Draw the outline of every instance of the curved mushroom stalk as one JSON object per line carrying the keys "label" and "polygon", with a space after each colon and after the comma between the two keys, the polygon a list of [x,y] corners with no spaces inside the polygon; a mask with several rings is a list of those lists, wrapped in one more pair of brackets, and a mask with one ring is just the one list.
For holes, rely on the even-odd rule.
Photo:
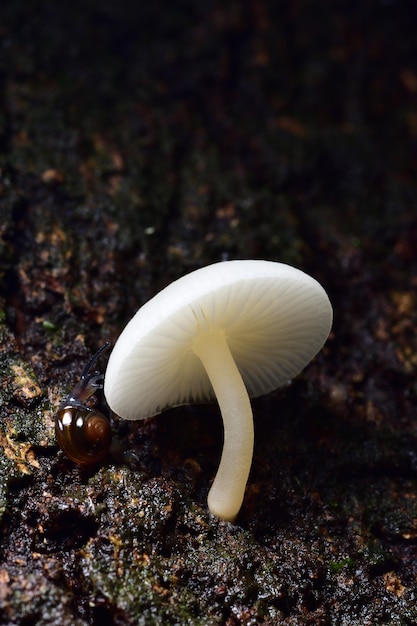
{"label": "curved mushroom stalk", "polygon": [[212,513],[222,519],[229,521],[234,521],[241,507],[252,461],[254,440],[253,415],[247,390],[229,348],[224,331],[216,330],[211,330],[196,338],[193,343],[193,350],[201,361],[207,373],[218,401],[222,416],[224,428],[224,441],[223,450],[219,467],[208,496],[208,507]]}

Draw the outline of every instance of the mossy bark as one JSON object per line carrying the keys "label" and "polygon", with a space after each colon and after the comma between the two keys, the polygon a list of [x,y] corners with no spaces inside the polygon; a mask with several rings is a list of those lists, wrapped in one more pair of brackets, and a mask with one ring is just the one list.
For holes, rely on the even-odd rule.
{"label": "mossy bark", "polygon": [[[417,297],[416,68],[415,8],[403,3],[237,2],[120,3],[77,1],[65,7],[49,0],[32,4],[17,0],[1,7],[0,100],[0,515],[0,623],[51,625],[135,624],[246,625],[412,624],[416,622],[417,457],[416,448]],[[114,341],[124,324],[142,303],[173,279],[204,264],[228,258],[266,258],[294,264],[316,277],[329,293],[336,315],[330,340],[312,364],[289,387],[254,402],[255,456],[243,507],[235,525],[217,521],[207,512],[206,499],[221,453],[222,426],[216,406],[180,408],[139,424],[116,424],[120,445],[132,452],[129,467],[110,462],[87,471],[75,467],[56,447],[53,429],[55,411],[64,395],[73,387],[86,361],[105,340]]]}

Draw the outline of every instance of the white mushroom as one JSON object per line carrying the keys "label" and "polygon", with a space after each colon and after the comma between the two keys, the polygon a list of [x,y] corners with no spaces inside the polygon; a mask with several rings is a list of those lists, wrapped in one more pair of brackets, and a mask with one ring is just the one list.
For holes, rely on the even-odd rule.
{"label": "white mushroom", "polygon": [[217,398],[224,423],[224,445],[219,467],[208,497],[209,510],[222,519],[233,521],[240,510],[252,460],[254,436],[252,411],[249,398],[265,394],[284,384],[300,372],[322,347],[328,336],[332,321],[332,308],[326,293],[318,282],[301,271],[285,264],[256,260],[243,260],[218,263],[196,270],[172,283],[139,309],[117,340],[109,360],[104,383],[104,393],[110,408],[121,417],[134,420],[152,416],[170,407]]}

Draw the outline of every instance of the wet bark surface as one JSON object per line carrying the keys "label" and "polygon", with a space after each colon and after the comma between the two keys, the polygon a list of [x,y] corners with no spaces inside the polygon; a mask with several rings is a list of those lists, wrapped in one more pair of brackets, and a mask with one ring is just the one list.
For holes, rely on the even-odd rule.
{"label": "wet bark surface", "polygon": [[[76,0],[67,9],[51,1],[1,5],[0,126],[0,421],[0,623],[72,626],[101,624],[268,625],[411,625],[417,622],[417,383],[416,297],[417,277],[417,75],[414,6],[401,2],[333,3],[252,1],[247,2],[108,3]],[[57,449],[53,416],[93,352],[106,341],[113,342],[137,308],[175,278],[208,263],[233,258],[265,258],[293,264],[317,278],[327,290],[335,311],[334,327],[325,348],[291,385],[254,402],[256,452],[243,506],[236,525],[218,521],[207,512],[206,498],[221,452],[222,428],[217,406],[181,407],[142,422],[115,424],[122,447],[133,452],[130,465],[110,461],[82,470]]]}

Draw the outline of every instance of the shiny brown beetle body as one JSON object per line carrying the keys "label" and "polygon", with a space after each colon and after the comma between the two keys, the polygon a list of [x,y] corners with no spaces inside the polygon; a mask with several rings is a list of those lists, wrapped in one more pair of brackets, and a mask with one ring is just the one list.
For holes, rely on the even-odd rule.
{"label": "shiny brown beetle body", "polygon": [[71,393],[61,405],[55,419],[55,430],[58,443],[61,448],[71,460],[82,465],[90,465],[100,462],[108,455],[112,439],[112,429],[108,418],[99,411],[84,404],[98,389],[102,389],[102,382],[104,375],[97,371],[90,372],[101,353],[110,345],[106,342],[92,357],[82,372],[80,380],[75,386]]}

